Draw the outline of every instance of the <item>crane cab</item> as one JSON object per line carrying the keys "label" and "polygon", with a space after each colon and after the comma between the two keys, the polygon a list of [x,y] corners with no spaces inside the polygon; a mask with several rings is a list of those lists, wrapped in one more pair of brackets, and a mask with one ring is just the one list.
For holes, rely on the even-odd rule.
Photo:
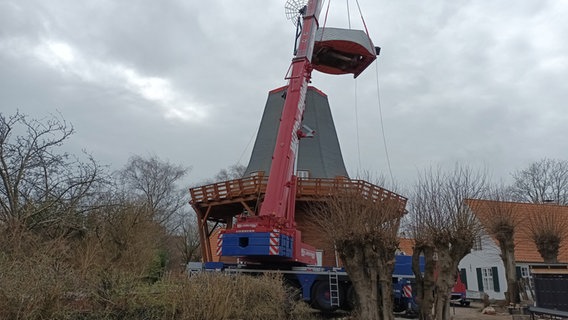
{"label": "crane cab", "polygon": [[318,71],[329,74],[347,74],[352,73],[355,78],[371,64],[379,53],[380,48],[374,46],[371,40],[365,32],[361,30],[334,28],[325,27],[317,30],[312,58],[312,66]]}

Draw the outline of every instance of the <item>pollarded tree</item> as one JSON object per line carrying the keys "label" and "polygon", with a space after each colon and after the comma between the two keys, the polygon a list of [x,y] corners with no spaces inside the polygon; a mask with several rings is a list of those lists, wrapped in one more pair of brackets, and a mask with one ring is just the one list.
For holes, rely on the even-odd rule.
{"label": "pollarded tree", "polygon": [[537,212],[533,212],[529,215],[529,219],[527,227],[540,255],[543,259],[545,263],[558,263],[558,255],[562,245],[568,237],[568,217],[560,211],[558,206],[552,204],[543,206],[544,210]]}
{"label": "pollarded tree", "polygon": [[551,202],[564,205],[568,204],[568,161],[545,158],[537,162],[532,163],[525,169],[516,171],[512,175],[514,179],[514,183],[511,187],[515,200],[536,203]]}
{"label": "pollarded tree", "polygon": [[357,307],[359,316],[363,319],[393,319],[392,282],[392,274],[394,267],[394,257],[398,244],[398,230],[403,209],[399,199],[390,198],[384,199],[374,199],[356,191],[341,193],[309,208],[308,213],[316,227],[330,242],[334,243],[338,254],[350,278],[358,299]]}
{"label": "pollarded tree", "polygon": [[[415,276],[415,284],[413,290],[415,294],[415,299],[420,307],[419,312],[419,318],[423,320],[431,319],[435,299],[436,273],[436,261],[435,254],[436,250],[431,237],[428,233],[423,232],[422,227],[425,224],[419,220],[423,217],[417,216],[412,218],[412,222],[409,224],[408,229],[414,241],[413,248],[412,265],[412,269]],[[420,258],[423,258],[424,270],[420,269]]]}
{"label": "pollarded tree", "polygon": [[[457,164],[452,172],[444,172],[440,169],[435,170],[431,169],[424,172],[419,178],[411,203],[411,228],[413,236],[417,241],[414,250],[417,255],[422,251],[425,255],[425,265],[426,271],[423,277],[416,273],[417,279],[422,282],[419,284],[421,296],[420,319],[449,319],[449,310],[450,294],[455,282],[456,273],[459,263],[472,249],[476,238],[480,235],[482,229],[480,223],[465,203],[464,199],[481,197],[486,191],[487,185],[485,172],[475,171],[466,166]],[[419,267],[415,264],[412,269],[419,272]],[[414,258],[413,263],[418,263],[418,259]],[[429,265],[435,262],[435,266]]]}
{"label": "pollarded tree", "polygon": [[25,115],[17,113],[9,116],[0,113],[0,223],[10,232],[35,229],[47,229],[63,225],[66,230],[76,228],[81,225],[69,225],[74,216],[86,209],[83,205],[95,185],[102,180],[102,172],[97,163],[87,154],[87,161],[82,161],[68,153],[57,150],[73,135],[73,127],[58,115],[42,119],[32,119]]}
{"label": "pollarded tree", "polygon": [[515,260],[515,233],[519,230],[521,222],[515,214],[514,203],[507,201],[511,197],[503,187],[492,191],[491,197],[493,200],[489,206],[487,201],[468,200],[468,205],[474,207],[473,210],[487,210],[487,214],[482,215],[483,222],[486,227],[486,231],[496,239],[500,249],[500,255],[504,265],[508,291],[505,294],[507,304],[520,302],[519,290]]}

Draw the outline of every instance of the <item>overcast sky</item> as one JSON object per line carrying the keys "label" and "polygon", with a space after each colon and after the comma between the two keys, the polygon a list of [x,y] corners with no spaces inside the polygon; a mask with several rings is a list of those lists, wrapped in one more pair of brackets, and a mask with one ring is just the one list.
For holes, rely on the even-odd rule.
{"label": "overcast sky", "polygon": [[[37,118],[58,112],[75,127],[76,133],[64,147],[75,154],[86,148],[99,161],[114,168],[121,168],[130,156],[154,154],[166,160],[192,168],[189,181],[198,182],[235,163],[247,164],[269,90],[285,85],[284,77],[292,57],[294,26],[285,16],[285,1],[268,0],[196,0],[124,1],[100,0],[0,0],[0,111],[12,115],[16,110]],[[361,10],[372,40],[382,49],[379,59],[356,80],[349,76],[332,76],[314,72],[312,84],[328,95],[345,161],[352,177],[363,171],[389,175],[383,140],[386,144],[394,178],[402,185],[412,185],[419,171],[431,166],[451,166],[457,161],[488,169],[495,179],[510,180],[510,173],[544,157],[568,159],[568,114],[565,109],[568,98],[568,1],[477,1],[359,0]],[[332,1],[326,26],[346,28],[363,28],[355,1],[350,1],[348,21],[346,1]],[[379,99],[382,111],[385,135],[383,139],[379,114]]]}

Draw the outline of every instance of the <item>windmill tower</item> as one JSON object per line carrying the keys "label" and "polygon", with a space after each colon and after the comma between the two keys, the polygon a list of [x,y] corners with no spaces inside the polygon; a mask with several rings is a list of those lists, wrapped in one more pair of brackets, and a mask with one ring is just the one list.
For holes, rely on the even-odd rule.
{"label": "windmill tower", "polygon": [[[313,87],[309,87],[306,96],[306,103],[303,120],[304,126],[303,130],[310,134],[309,138],[300,139],[296,169],[297,175],[301,178],[335,178],[339,177],[348,178],[341,151],[327,95]],[[264,174],[269,172],[281,115],[287,87],[282,87],[271,91],[270,90],[249,163],[244,176]]]}

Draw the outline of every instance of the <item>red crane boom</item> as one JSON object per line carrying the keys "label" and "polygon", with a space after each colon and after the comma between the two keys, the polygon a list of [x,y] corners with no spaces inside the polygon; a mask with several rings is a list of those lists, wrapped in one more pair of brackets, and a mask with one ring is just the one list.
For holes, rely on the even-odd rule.
{"label": "red crane boom", "polygon": [[[296,179],[294,168],[298,150],[299,141],[304,135],[301,130],[303,113],[305,108],[305,97],[313,68],[332,74],[352,73],[356,76],[376,58],[375,50],[369,38],[363,33],[367,42],[362,45],[341,39],[333,39],[329,41],[322,41],[316,46],[316,34],[318,30],[318,17],[321,10],[322,0],[309,0],[308,4],[299,11],[304,15],[298,39],[298,46],[287,77],[288,85],[271,164],[265,196],[257,216],[240,216],[233,228],[222,231],[222,255],[238,256],[250,261],[258,261],[265,262],[270,259],[305,264],[316,264],[316,248],[301,242],[301,233],[295,226]],[[347,30],[342,33],[348,34],[353,30]],[[312,63],[313,58],[318,63]],[[324,38],[322,33],[320,41]]]}
{"label": "red crane boom", "polygon": [[295,194],[290,192],[291,187],[294,183],[294,168],[301,132],[301,123],[305,105],[305,98],[312,71],[311,61],[317,27],[317,17],[321,8],[321,0],[315,0],[309,2],[304,19],[303,27],[296,56],[292,61],[288,87],[282,113],[267,186],[266,195],[260,211],[260,216],[273,216],[286,219],[288,224],[294,221],[290,213],[294,208],[288,206],[289,202],[294,200]]}

